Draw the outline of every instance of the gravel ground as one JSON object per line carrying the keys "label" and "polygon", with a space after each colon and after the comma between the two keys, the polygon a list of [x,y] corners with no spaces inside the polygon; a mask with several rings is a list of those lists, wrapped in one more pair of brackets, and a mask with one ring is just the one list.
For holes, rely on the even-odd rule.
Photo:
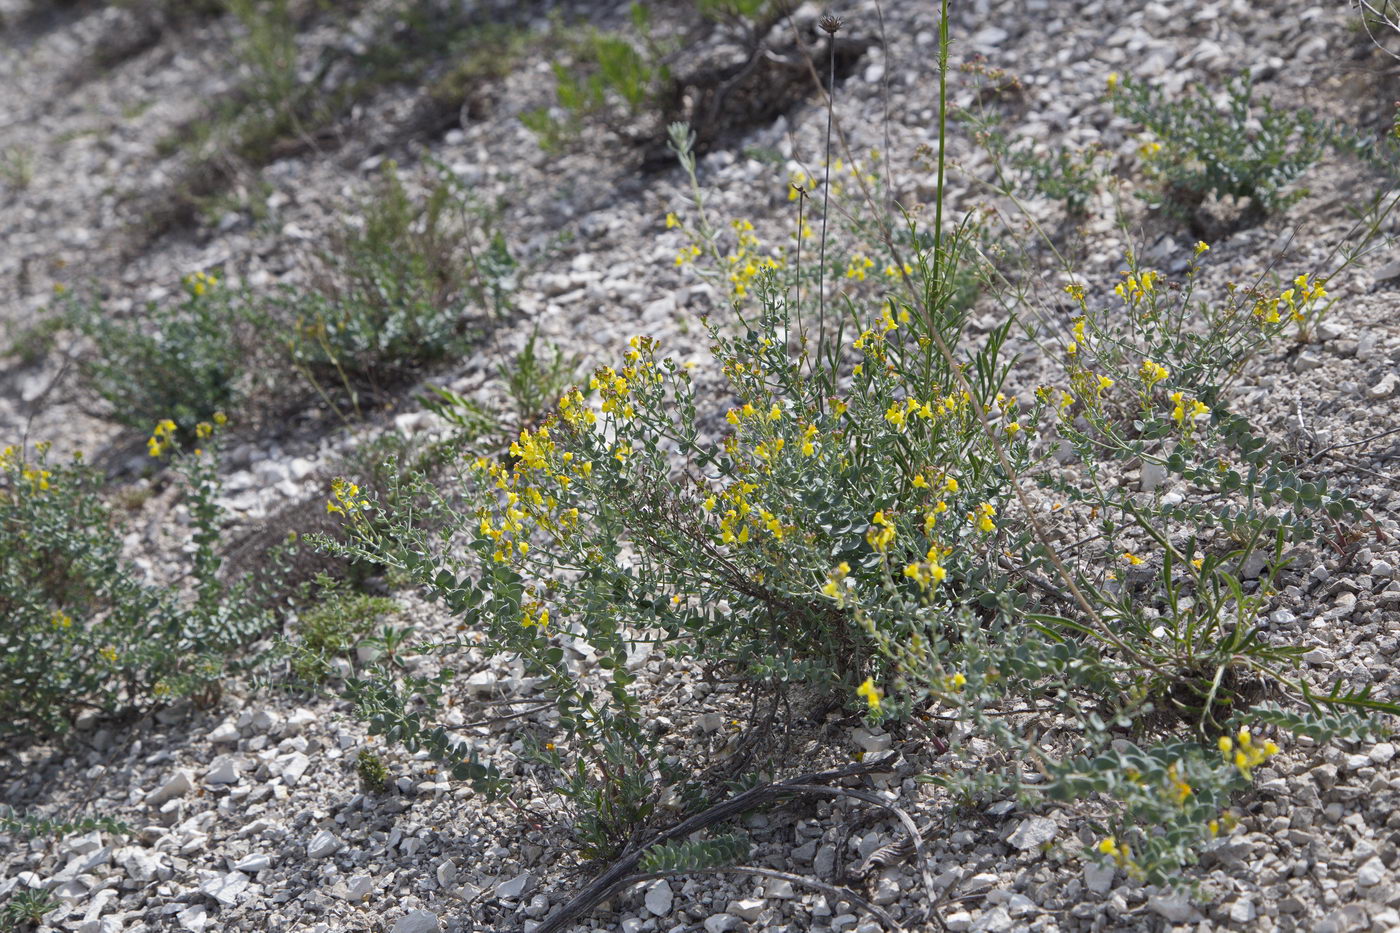
{"label": "gravel ground", "polygon": [[[121,306],[163,295],[187,272],[214,267],[256,287],[297,277],[297,258],[389,156],[411,171],[433,157],[486,196],[505,200],[508,238],[536,260],[517,297],[525,314],[479,354],[431,377],[464,393],[485,393],[497,359],[538,330],[590,363],[610,362],[632,333],[651,333],[677,358],[705,361],[709,289],[671,261],[682,239],[661,222],[689,193],[679,170],[641,173],[618,141],[600,134],[566,155],[544,155],[518,116],[550,99],[548,62],[531,56],[493,90],[490,110],[431,138],[395,134],[419,91],[394,88],[363,102],[338,147],[271,163],[266,217],[233,213],[147,241],[132,231],[135,213],[179,171],[156,143],[230,83],[228,21],[199,22],[158,36],[103,70],[89,63],[136,27],[121,5],[0,2],[0,153],[28,164],[29,181],[0,178],[0,322],[20,328],[49,305],[55,283],[95,282]],[[467,653],[445,724],[518,773],[520,794],[494,805],[437,775],[430,761],[375,742],[344,701],[269,693],[232,681],[213,710],[176,706],[127,727],[86,721],[69,743],[8,746],[0,800],[49,815],[90,811],[124,820],[134,832],[22,840],[0,834],[0,894],[42,886],[62,900],[46,928],[102,933],[166,930],[530,930],[587,880],[554,816],[562,804],[516,755],[523,731],[549,727],[518,664]],[[996,751],[954,730],[942,755],[926,741],[836,716],[790,730],[778,751],[790,773],[848,764],[855,754],[899,753],[888,771],[860,778],[858,786],[908,813],[928,838],[928,860],[868,858],[904,836],[893,814],[847,796],[781,805],[743,819],[756,844],[751,864],[851,888],[910,928],[923,928],[926,868],[948,930],[1400,930],[1400,765],[1394,745],[1319,749],[1298,741],[1259,771],[1239,829],[1202,852],[1196,901],[1138,884],[1085,856],[1095,837],[1078,811],[1025,811],[1013,800],[956,801],[915,775],[995,766]],[[1145,3],[969,0],[954,5],[955,63],[977,55],[1020,76],[1027,100],[1014,131],[1053,144],[1104,145],[1127,180],[1101,195],[1074,239],[1084,280],[1106,292],[1130,243],[1167,268],[1192,242],[1131,197],[1136,134],[1101,98],[1108,72],[1126,71],[1176,90],[1250,67],[1274,99],[1373,126],[1400,91],[1395,62],[1372,50],[1349,8],[1238,0]],[[1269,636],[1305,645],[1312,680],[1372,686],[1377,697],[1400,700],[1400,481],[1400,334],[1396,256],[1376,251],[1328,285],[1340,299],[1316,342],[1251,361],[1235,391],[1238,410],[1367,508],[1374,523],[1350,559],[1307,548],[1297,554],[1269,613]],[[928,3],[840,3],[852,35],[877,37],[883,11],[889,47],[870,49],[838,92],[837,113],[853,151],[884,150],[898,200],[917,205],[932,193],[913,153],[936,138],[936,37]],[[798,883],[740,875],[697,875],[623,892],[575,928],[629,931],[879,930],[869,912]],[[224,496],[237,532],[323,494],[325,478],[347,451],[379,432],[422,438],[438,426],[406,403],[356,433],[289,423],[242,435],[228,457]],[[1308,175],[1309,196],[1285,213],[1213,246],[1206,268],[1216,289],[1268,269],[1322,269],[1353,223],[1349,210],[1380,184],[1360,166],[1333,160]],[[820,165],[825,111],[811,98],[700,162],[713,217],[748,217],[773,240],[793,225],[786,170]],[[678,754],[708,765],[736,756],[763,715],[732,687],[643,648],[630,661],[651,692],[653,722]],[[52,439],[59,448],[104,451],[120,473],[128,440],[76,393],[61,356],[0,367],[0,435]],[[999,206],[977,182],[986,159],[958,139],[947,200],[952,209]],[[363,792],[352,767],[361,748],[379,749],[393,772],[388,792]],[[452,625],[437,609],[399,593],[403,616],[428,633]],[[625,18],[626,4],[569,6],[603,24]],[[1027,357],[1024,385],[1035,385],[1035,344],[1013,346]],[[1060,208],[1032,200],[1030,215],[1053,225]],[[168,557],[148,548],[140,557],[160,575]],[[694,48],[696,58],[724,53],[722,39]],[[796,16],[808,29],[821,10],[807,5]],[[776,151],[787,166],[750,156]]]}

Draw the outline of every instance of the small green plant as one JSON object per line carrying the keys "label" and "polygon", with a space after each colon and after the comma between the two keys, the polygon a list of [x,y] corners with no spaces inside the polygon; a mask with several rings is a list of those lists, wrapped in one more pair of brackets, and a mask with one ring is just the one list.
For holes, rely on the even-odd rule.
{"label": "small green plant", "polygon": [[575,65],[569,66],[557,61],[553,66],[556,104],[564,114],[562,121],[553,116],[548,108],[527,112],[521,119],[535,133],[546,150],[555,150],[578,135],[585,120],[596,120],[604,123],[621,135],[628,135],[627,125],[639,118],[656,114],[664,97],[673,91],[670,70],[664,61],[667,48],[653,36],[649,10],[640,2],[630,6],[633,25],[639,43],[622,35],[591,30],[574,47]]}
{"label": "small green plant", "polygon": [[[0,721],[0,735],[45,735],[63,733],[82,712],[112,715],[147,707],[179,694],[210,702],[217,694],[224,656],[266,627],[266,616],[250,607],[246,589],[218,580],[220,515],[217,505],[217,423],[200,423],[192,433],[202,448],[176,458],[175,466],[186,484],[192,528],[194,590],[183,600],[148,582],[122,555],[123,534],[102,498],[98,474],[77,456],[66,462],[53,462],[46,444],[25,452],[9,446],[0,455],[0,610],[9,622],[0,633],[0,701],[7,713]],[[159,424],[148,445],[153,456],[162,456],[178,447],[176,424],[168,419]]]}
{"label": "small green plant", "polygon": [[1004,191],[1021,195],[1032,193],[1063,203],[1067,219],[1078,221],[1087,217],[1089,203],[1099,189],[1103,173],[1097,164],[1104,154],[1097,145],[1076,149],[1065,147],[1042,148],[1030,138],[1011,139],[1003,127],[1003,116],[988,103],[997,96],[1023,93],[1019,79],[1002,69],[989,67],[979,60],[961,66],[960,71],[969,76],[973,85],[973,106],[958,113],[960,117],[970,128],[975,139],[991,156],[998,186]]}
{"label": "small green plant", "polygon": [[33,155],[27,148],[12,146],[0,151],[0,179],[10,186],[17,189],[27,189],[32,182],[34,170]]}
{"label": "small green plant", "polygon": [[216,412],[236,410],[241,402],[245,354],[240,326],[241,298],[222,285],[215,274],[201,272],[185,278],[179,298],[149,303],[127,318],[117,317],[104,302],[68,291],[60,319],[91,342],[91,349],[79,357],[78,368],[83,384],[106,403],[110,416],[128,427],[144,430],[161,419],[172,419],[187,439],[198,422],[210,420]]}
{"label": "small green plant", "polygon": [[29,888],[14,892],[0,910],[0,922],[5,930],[19,931],[29,927],[37,927],[42,921],[45,915],[55,910],[60,906],[60,902],[46,890],[34,888]]}
{"label": "small green plant", "polygon": [[396,610],[396,604],[390,599],[346,592],[327,581],[318,602],[301,614],[296,630],[297,637],[291,662],[291,669],[295,680],[310,685],[319,685],[329,676],[331,660],[353,651],[383,618]]}
{"label": "small green plant", "polygon": [[1198,85],[1182,100],[1169,102],[1157,87],[1128,77],[1110,76],[1109,96],[1117,113],[1143,126],[1154,136],[1140,147],[1145,171],[1153,187],[1142,196],[1154,205],[1168,205],[1190,219],[1209,195],[1248,199],[1246,226],[1299,200],[1306,192],[1287,189],[1323,154],[1328,137],[1325,127],[1310,111],[1277,108],[1265,98],[1256,102],[1251,74],[1246,71],[1228,80],[1224,88],[1226,102],[1223,110],[1215,104],[1208,90]]}
{"label": "small green plant", "polygon": [[95,830],[115,834],[131,833],[131,827],[123,821],[110,817],[78,817],[61,820],[17,811],[7,806],[0,806],[0,832],[23,839],[30,839],[40,837],[58,838],[77,833],[85,833]]}
{"label": "small green plant", "polygon": [[271,325],[286,334],[286,348],[292,364],[332,409],[345,413],[331,392],[341,393],[356,416],[362,414],[361,396],[393,387],[426,367],[466,351],[488,321],[507,315],[516,266],[490,210],[474,203],[445,170],[422,200],[411,197],[394,163],[388,162],[373,193],[359,205],[364,226],[343,228],[314,258],[310,287],[284,291],[270,300]]}
{"label": "small green plant", "polygon": [[366,748],[359,751],[356,758],[356,772],[363,788],[371,792],[382,793],[387,790],[389,774],[388,769],[381,757],[371,750]]}

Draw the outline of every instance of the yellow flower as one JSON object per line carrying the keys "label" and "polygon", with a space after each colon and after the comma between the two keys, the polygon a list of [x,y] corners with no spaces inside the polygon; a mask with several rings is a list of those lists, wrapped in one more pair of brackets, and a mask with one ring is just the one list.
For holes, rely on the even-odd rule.
{"label": "yellow flower", "polygon": [[1149,359],[1144,359],[1138,371],[1149,390],[1156,384],[1166,379],[1169,375],[1169,369]]}
{"label": "yellow flower", "polygon": [[876,711],[880,709],[883,692],[873,684],[873,678],[867,678],[857,689],[857,694],[866,700],[871,711]]}
{"label": "yellow flower", "polygon": [[1105,855],[1115,856],[1120,852],[1115,837],[1110,836],[1101,840],[1096,847],[1098,852]]}
{"label": "yellow flower", "polygon": [[1118,72],[1110,72],[1106,78],[1107,92],[1112,93],[1115,91],[1120,79]]}
{"label": "yellow flower", "polygon": [[680,222],[673,212],[667,212],[665,219],[665,223],[666,229],[671,229],[680,226]]}
{"label": "yellow flower", "polygon": [[1121,556],[1125,561],[1134,566],[1140,565],[1144,563],[1144,559],[1130,552],[1124,552]]}
{"label": "yellow flower", "polygon": [[875,513],[872,519],[872,527],[867,531],[866,538],[871,547],[878,552],[883,553],[887,551],[889,546],[895,540],[895,526],[886,516],[881,509]]}
{"label": "yellow flower", "polygon": [[1194,255],[1197,257],[1210,250],[1210,246],[1203,241],[1198,241],[1194,247]]}
{"label": "yellow flower", "polygon": [[99,650],[99,653],[101,657],[110,663],[114,663],[117,661],[118,655],[114,647],[106,646]]}

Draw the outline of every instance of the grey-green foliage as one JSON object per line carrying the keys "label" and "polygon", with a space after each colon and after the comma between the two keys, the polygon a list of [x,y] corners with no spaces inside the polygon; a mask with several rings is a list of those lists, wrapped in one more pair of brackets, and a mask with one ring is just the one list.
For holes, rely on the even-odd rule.
{"label": "grey-green foliage", "polygon": [[0,616],[7,620],[0,630],[0,734],[36,736],[64,733],[81,712],[111,715],[149,708],[170,696],[214,697],[226,657],[268,626],[269,616],[255,606],[248,586],[220,581],[218,549],[222,517],[217,505],[216,440],[209,425],[203,453],[179,458],[175,468],[183,476],[192,523],[192,592],[185,599],[150,581],[123,554],[123,530],[102,498],[101,476],[79,458],[54,463],[43,444],[33,451],[7,450],[0,458]]}
{"label": "grey-green foliage", "polygon": [[644,853],[639,863],[639,870],[643,872],[681,872],[706,868],[718,868],[731,866],[748,858],[752,845],[749,837],[739,834],[731,833],[711,837],[707,839],[670,842],[652,847]]}
{"label": "grey-green foliage", "polygon": [[236,411],[242,400],[246,357],[240,300],[211,277],[200,274],[187,280],[177,296],[147,303],[122,316],[106,300],[69,291],[59,315],[68,326],[87,338],[91,347],[78,357],[77,371],[84,386],[104,401],[111,418],[138,431],[147,431],[160,419],[172,419],[187,438],[198,422],[210,420],[217,411]]}
{"label": "grey-green foliage", "polygon": [[1251,199],[1260,215],[1289,206],[1306,193],[1300,190],[1286,191],[1323,153],[1329,134],[1313,112],[1275,107],[1269,99],[1255,99],[1252,77],[1247,70],[1229,79],[1223,88],[1224,106],[1218,105],[1211,91],[1197,84],[1181,99],[1171,100],[1156,86],[1126,76],[1110,93],[1116,112],[1148,129],[1159,140],[1162,148],[1147,160],[1147,169],[1156,185],[1145,197],[1157,203],[1167,202],[1189,212],[1195,210],[1209,194]]}
{"label": "grey-green foliage", "polygon": [[364,223],[346,226],[331,235],[326,246],[314,255],[312,278],[306,287],[285,289],[270,300],[274,327],[284,333],[292,364],[319,387],[329,386],[348,391],[357,410],[359,393],[391,387],[426,366],[462,354],[481,333],[487,322],[508,314],[517,265],[495,223],[494,209],[478,204],[449,171],[442,171],[423,197],[411,195],[393,162],[388,162],[374,188],[357,206]]}
{"label": "grey-green foliage", "polygon": [[587,120],[600,120],[623,132],[625,122],[647,115],[655,115],[671,84],[671,71],[664,59],[670,46],[653,37],[649,10],[642,3],[635,3],[630,7],[637,41],[617,33],[607,33],[592,29],[576,44],[572,66],[558,61],[553,64],[556,103],[564,113],[563,120],[557,119],[545,108],[522,114],[522,122],[536,134],[545,149],[556,149],[577,135]]}
{"label": "grey-green foliage", "polygon": [[61,904],[48,890],[36,888],[27,888],[15,891],[0,909],[0,931],[13,931],[40,924],[45,915],[57,909]]}
{"label": "grey-green foliage", "polygon": [[77,833],[85,833],[95,830],[115,834],[131,833],[131,827],[123,821],[112,817],[74,816],[64,819],[40,816],[36,814],[17,811],[12,807],[0,805],[0,833],[27,839],[39,837],[58,838]]}

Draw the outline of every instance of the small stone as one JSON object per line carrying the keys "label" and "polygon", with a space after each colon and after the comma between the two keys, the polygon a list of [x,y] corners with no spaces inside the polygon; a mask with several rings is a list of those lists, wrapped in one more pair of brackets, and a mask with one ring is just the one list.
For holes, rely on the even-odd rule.
{"label": "small stone", "polygon": [[843,913],[832,918],[830,922],[830,926],[833,933],[842,933],[842,931],[851,930],[857,925],[859,919],[854,913]]}
{"label": "small stone", "polygon": [[114,854],[114,860],[132,880],[141,883],[152,881],[161,867],[161,856],[142,847],[132,846],[118,849]]}
{"label": "small stone", "polygon": [[495,896],[502,899],[517,899],[523,895],[533,882],[533,876],[527,872],[497,884],[494,890]]}
{"label": "small stone", "polygon": [[146,801],[150,806],[158,806],[172,799],[183,796],[194,789],[193,775],[190,771],[182,769],[176,771],[161,787],[147,796]]}
{"label": "small stone", "polygon": [[1395,757],[1396,749],[1392,743],[1386,742],[1382,742],[1373,747],[1368,754],[1368,757],[1371,762],[1378,765],[1387,763]]}
{"label": "small stone", "polygon": [[283,767],[281,777],[283,784],[289,787],[296,785],[309,767],[310,761],[309,757],[299,752],[293,752],[287,759]]}
{"label": "small stone", "polygon": [[435,876],[440,887],[447,888],[456,880],[458,872],[455,862],[450,859],[445,859],[437,865],[435,871]]}
{"label": "small stone", "polygon": [[212,878],[200,886],[200,891],[226,906],[234,906],[237,902],[238,896],[249,887],[249,877],[241,871],[234,871],[222,876]]}
{"label": "small stone", "polygon": [[654,916],[665,916],[669,914],[672,908],[673,900],[673,893],[669,884],[664,878],[654,883],[647,889],[644,899],[644,904],[647,910]]}
{"label": "small stone", "polygon": [[901,887],[896,879],[885,875],[877,883],[873,900],[875,904],[883,906],[895,903],[902,895]]}
{"label": "small stone", "polygon": [[208,909],[202,905],[195,905],[179,912],[176,918],[182,929],[195,933],[201,933],[209,923],[209,916]]}
{"label": "small stone", "polygon": [[545,894],[537,894],[530,901],[524,910],[527,916],[534,919],[542,919],[548,914],[551,904],[550,900]]}
{"label": "small stone", "polygon": [[1092,862],[1084,866],[1084,887],[1088,888],[1094,894],[1106,894],[1113,885],[1113,877],[1117,870],[1110,864],[1100,864],[1096,862]]}
{"label": "small stone", "polygon": [[280,720],[278,714],[269,710],[259,710],[252,713],[249,724],[254,732],[263,733],[269,732]]}
{"label": "small stone", "polygon": [[1038,912],[1040,908],[1036,902],[1027,896],[1022,894],[1013,892],[1008,898],[1004,905],[1012,917],[1024,916]]}
{"label": "small stone", "polygon": [[243,858],[233,866],[235,870],[250,873],[254,873],[265,870],[271,867],[272,863],[271,857],[264,853],[254,853]]}
{"label": "small stone", "polygon": [[792,899],[796,897],[795,891],[791,882],[784,879],[778,879],[768,883],[764,890],[765,897],[773,899]]}
{"label": "small stone", "polygon": [[1200,915],[1187,898],[1179,893],[1170,895],[1154,895],[1149,897],[1147,903],[1148,909],[1172,923],[1181,923],[1194,922],[1200,919]]}
{"label": "small stone", "polygon": [[1373,887],[1387,878],[1388,873],[1384,863],[1378,856],[1373,856],[1360,866],[1356,875],[1356,884],[1361,887]]}
{"label": "small stone", "polygon": [[1256,910],[1251,900],[1247,898],[1239,898],[1231,904],[1229,910],[1229,917],[1232,922],[1239,924],[1251,923],[1256,917]]}
{"label": "small stone", "polygon": [[721,913],[709,916],[703,924],[706,933],[728,933],[738,927],[742,922],[735,916],[725,913]]}
{"label": "small stone", "polygon": [[231,756],[219,756],[212,763],[205,775],[205,781],[210,784],[218,785],[235,784],[239,782],[239,762]]}
{"label": "small stone", "polygon": [[392,929],[392,933],[438,933],[440,926],[439,917],[430,910],[418,909],[405,914],[396,921]]}
{"label": "small stone", "polygon": [[1299,354],[1292,365],[1295,372],[1300,373],[1314,370],[1322,366],[1322,359],[1315,354],[1306,351]]}
{"label": "small stone", "polygon": [[225,721],[209,733],[208,738],[212,744],[236,744],[240,738],[240,733],[235,723],[231,721]]}
{"label": "small stone", "polygon": [[963,933],[971,928],[973,920],[972,915],[964,909],[956,912],[949,914],[944,918],[944,925],[953,933]]}
{"label": "small stone", "polygon": [[332,832],[323,830],[313,836],[307,847],[307,856],[311,858],[323,858],[333,855],[341,849],[342,843]]}
{"label": "small stone", "polygon": [[765,904],[761,898],[748,898],[737,900],[731,900],[726,907],[726,913],[732,914],[748,922],[755,922],[762,912]]}
{"label": "small stone", "polygon": [[996,906],[982,914],[972,926],[973,933],[1005,933],[1013,929],[1013,922],[1007,910],[1001,906]]}
{"label": "small stone", "polygon": [[101,833],[94,831],[84,834],[70,837],[64,842],[63,851],[69,856],[87,855],[98,851],[102,848]]}
{"label": "small stone", "polygon": [[1387,374],[1378,382],[1367,389],[1367,397],[1373,400],[1379,400],[1388,398],[1395,394],[1397,387],[1400,387],[1400,377],[1392,372]]}
{"label": "small stone", "polygon": [[856,743],[868,754],[875,754],[887,751],[893,746],[893,736],[883,731],[875,733],[861,726],[853,731],[852,736]]}
{"label": "small stone", "polygon": [[365,874],[351,876],[346,883],[346,899],[353,901],[363,901],[369,898],[373,891],[374,885],[372,876]]}
{"label": "small stone", "polygon": [[477,697],[489,697],[497,687],[498,678],[490,670],[483,670],[474,673],[467,678],[464,685],[468,694]]}
{"label": "small stone", "polygon": [[1145,462],[1141,465],[1139,484],[1142,492],[1153,492],[1160,488],[1167,478],[1167,470],[1164,465],[1153,462]]}
{"label": "small stone", "polygon": [[1047,844],[1055,838],[1058,828],[1052,819],[1041,817],[1029,817],[1020,824],[1007,838],[1007,843],[1022,851],[1034,849]]}

